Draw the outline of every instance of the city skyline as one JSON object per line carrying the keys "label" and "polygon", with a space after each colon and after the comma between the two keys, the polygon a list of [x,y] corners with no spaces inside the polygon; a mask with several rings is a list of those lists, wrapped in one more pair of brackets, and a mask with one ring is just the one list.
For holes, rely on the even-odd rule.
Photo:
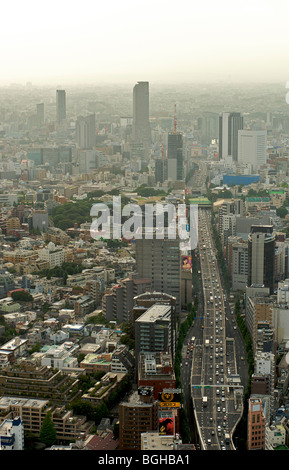
{"label": "city skyline", "polygon": [[275,3],[257,0],[253,2],[246,0],[240,5],[233,6],[229,1],[198,3],[182,0],[176,6],[173,2],[157,1],[140,1],[137,8],[132,0],[113,1],[108,5],[85,0],[79,9],[71,2],[64,1],[59,4],[53,0],[45,11],[39,11],[39,7],[35,0],[29,0],[24,3],[18,2],[2,6],[3,24],[0,35],[3,46],[1,57],[2,69],[0,85],[20,81],[38,83],[79,83],[96,82],[100,83],[133,82],[140,80],[159,82],[194,82],[198,81],[251,82],[287,82],[289,78],[288,63],[288,39],[286,22],[289,6],[284,0],[279,0]]}

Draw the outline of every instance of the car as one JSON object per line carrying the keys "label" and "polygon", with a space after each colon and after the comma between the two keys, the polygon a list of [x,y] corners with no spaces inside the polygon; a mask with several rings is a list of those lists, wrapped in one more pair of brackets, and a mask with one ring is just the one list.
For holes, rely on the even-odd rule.
{"label": "car", "polygon": [[185,365],[188,366],[188,362],[186,362]]}
{"label": "car", "polygon": [[225,412],[226,412],[226,408],[223,408],[222,411]]}

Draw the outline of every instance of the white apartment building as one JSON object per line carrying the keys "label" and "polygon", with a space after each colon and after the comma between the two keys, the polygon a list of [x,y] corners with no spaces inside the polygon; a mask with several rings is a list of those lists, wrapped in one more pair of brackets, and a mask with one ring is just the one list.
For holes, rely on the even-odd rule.
{"label": "white apartment building", "polygon": [[64,251],[61,247],[57,248],[55,244],[51,242],[46,247],[40,250],[39,250],[38,254],[40,259],[48,262],[51,269],[55,267],[56,266],[61,266],[64,262]]}
{"label": "white apartment building", "polygon": [[277,446],[281,446],[286,444],[286,431],[282,424],[273,424],[265,427],[265,450],[275,450]]}
{"label": "white apartment building", "polygon": [[0,450],[24,450],[24,425],[22,420],[20,417],[16,417],[12,419],[6,419],[1,423],[0,428]]}
{"label": "white apartment building", "polygon": [[267,135],[267,131],[263,130],[238,130],[238,162],[252,164],[254,171],[258,170],[262,165],[266,164]]}

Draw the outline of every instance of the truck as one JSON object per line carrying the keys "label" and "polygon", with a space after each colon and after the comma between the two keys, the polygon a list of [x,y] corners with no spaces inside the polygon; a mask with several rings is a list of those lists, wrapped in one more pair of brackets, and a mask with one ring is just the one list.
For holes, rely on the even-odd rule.
{"label": "truck", "polygon": [[225,440],[226,444],[229,444],[230,442],[230,436],[227,432],[225,435]]}
{"label": "truck", "polygon": [[202,401],[202,403],[203,407],[207,406],[208,398],[207,396],[203,396]]}
{"label": "truck", "polygon": [[206,339],[205,342],[205,346],[208,347],[209,347],[209,339]]}

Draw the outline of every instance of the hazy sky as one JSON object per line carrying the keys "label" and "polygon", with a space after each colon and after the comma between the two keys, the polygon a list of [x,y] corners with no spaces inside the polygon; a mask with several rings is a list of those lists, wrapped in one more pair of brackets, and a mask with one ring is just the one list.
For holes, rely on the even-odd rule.
{"label": "hazy sky", "polygon": [[134,82],[140,80],[162,82],[227,81],[276,81],[286,83],[289,79],[289,35],[288,30],[289,0],[203,0],[199,1],[189,0],[93,0],[51,0],[44,2],[37,0],[15,0],[1,2],[1,17],[0,38],[1,44],[0,65],[0,82],[62,83],[79,82]]}

